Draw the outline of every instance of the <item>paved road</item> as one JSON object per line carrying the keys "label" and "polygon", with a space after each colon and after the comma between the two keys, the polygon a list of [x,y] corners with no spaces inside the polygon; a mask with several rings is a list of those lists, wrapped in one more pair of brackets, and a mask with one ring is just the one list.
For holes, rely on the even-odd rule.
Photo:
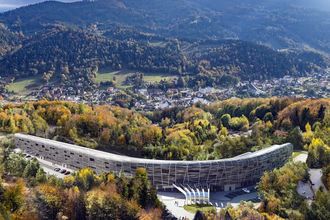
{"label": "paved road", "polygon": [[321,179],[322,177],[322,170],[320,169],[311,169],[309,170],[310,178],[311,182],[313,183],[312,186],[313,191],[316,193],[316,192],[320,187],[324,187],[322,188],[326,189]]}
{"label": "paved road", "polygon": [[51,163],[47,161],[42,160],[38,158],[36,159],[38,160],[40,165],[48,175],[54,175],[59,178],[64,178],[64,175],[58,172],[54,171],[54,168],[58,167],[61,168],[61,167],[54,165]]}
{"label": "paved road", "polygon": [[[158,192],[158,198],[159,198],[161,202],[163,202],[166,207],[176,218],[185,217],[189,219],[193,219],[194,218],[194,214],[185,210],[183,207],[185,200],[185,199],[182,193],[162,192]],[[179,202],[178,203],[178,205],[175,205],[175,201]]]}
{"label": "paved road", "polygon": [[306,163],[307,157],[308,156],[307,152],[301,152],[298,156],[294,157],[293,160],[295,162],[301,162]]}
{"label": "paved road", "polygon": [[299,181],[298,183],[297,190],[298,194],[310,200],[311,199],[314,197],[314,193],[311,186],[309,182],[303,183],[305,182]]}
{"label": "paved road", "polygon": [[[158,197],[164,204],[167,208],[174,216],[178,218],[181,217],[186,217],[189,219],[193,219],[194,215],[194,214],[187,211],[183,208],[184,203],[185,199],[182,193],[176,192],[158,192]],[[210,197],[210,202],[214,205],[217,203],[218,206],[217,209],[218,210],[225,207],[229,204],[233,206],[233,207],[237,207],[240,203],[242,201],[247,201],[252,199],[256,199],[258,197],[257,192],[246,193],[242,193],[242,194],[231,199],[225,196],[230,192],[211,192]],[[254,203],[254,204],[257,208],[260,204],[261,203]],[[176,200],[178,202],[178,206],[174,204]]]}
{"label": "paved road", "polygon": [[[312,184],[312,186],[309,182],[307,183],[299,182],[298,185],[297,189],[298,193],[306,198],[313,198],[315,193],[316,193],[319,188],[322,187],[324,188],[324,185],[321,179],[322,175],[322,170],[320,169],[309,169],[308,171],[310,175],[310,180]],[[295,157],[293,159],[294,162],[301,162],[306,163],[308,155],[308,153],[306,152],[300,152],[302,153]]]}
{"label": "paved road", "polygon": [[64,169],[71,172],[71,173],[74,172],[73,170],[66,168],[63,167],[50,162],[39,158],[36,158],[39,162],[40,165],[48,175],[54,175],[59,178],[63,178],[67,175],[64,175],[58,172],[54,171],[54,168],[59,168]]}

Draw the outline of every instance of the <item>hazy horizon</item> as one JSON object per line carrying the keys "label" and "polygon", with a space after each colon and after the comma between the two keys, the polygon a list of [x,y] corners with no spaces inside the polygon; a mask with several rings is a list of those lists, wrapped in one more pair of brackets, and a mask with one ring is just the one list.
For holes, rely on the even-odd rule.
{"label": "hazy horizon", "polygon": [[[4,12],[5,11],[14,9],[19,7],[26,6],[28,5],[37,3],[47,1],[45,0],[0,0],[0,12]],[[78,0],[57,0],[56,1],[65,2],[69,2],[80,1]]]}
{"label": "hazy horizon", "polygon": [[[286,1],[303,7],[316,9],[326,11],[330,11],[330,1],[328,0],[312,0],[314,1],[306,0],[263,0],[265,5],[274,4],[281,4]],[[50,1],[48,0],[0,0],[0,12],[2,12],[29,5],[46,1]],[[83,1],[81,0],[53,0],[56,1],[64,2],[68,2]],[[219,5],[221,2],[221,0],[219,0]]]}

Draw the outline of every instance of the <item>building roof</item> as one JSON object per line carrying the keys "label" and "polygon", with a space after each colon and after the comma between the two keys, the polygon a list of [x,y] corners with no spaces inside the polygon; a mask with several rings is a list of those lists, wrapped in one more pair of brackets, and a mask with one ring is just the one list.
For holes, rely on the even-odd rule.
{"label": "building roof", "polygon": [[15,138],[20,138],[36,142],[40,144],[51,145],[55,146],[58,148],[66,149],[77,153],[88,154],[96,158],[101,158],[110,160],[115,161],[131,163],[150,164],[180,164],[184,165],[191,164],[206,164],[210,163],[221,162],[240,161],[250,159],[256,157],[276,151],[281,148],[292,147],[290,143],[279,145],[274,145],[255,152],[250,152],[231,158],[222,159],[216,160],[189,161],[177,160],[164,160],[148,159],[132,157],[110,153],[83,147],[76,145],[66,143],[48,139],[43,138],[35,136],[18,133],[14,134]]}

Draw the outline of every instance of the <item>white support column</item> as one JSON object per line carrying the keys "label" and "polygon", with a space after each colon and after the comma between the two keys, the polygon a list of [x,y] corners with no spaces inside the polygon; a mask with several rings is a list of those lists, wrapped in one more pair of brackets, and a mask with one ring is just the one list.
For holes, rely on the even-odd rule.
{"label": "white support column", "polygon": [[204,188],[202,188],[203,199],[203,203],[205,203],[207,200],[207,196],[204,190]]}
{"label": "white support column", "polygon": [[196,203],[197,201],[196,194],[193,188],[190,187],[191,190],[193,194],[193,202]]}
{"label": "white support column", "polygon": [[198,201],[201,205],[202,197],[204,195],[201,195],[200,191],[197,187],[196,189],[197,191]]}
{"label": "white support column", "polygon": [[192,204],[192,194],[187,187],[183,187],[183,188],[186,192],[188,196],[188,204]]}
{"label": "white support column", "polygon": [[186,190],[184,190],[180,187],[174,184],[172,185],[182,193],[184,194],[185,198],[185,203],[187,206],[188,202],[188,196],[186,192],[184,191]]}

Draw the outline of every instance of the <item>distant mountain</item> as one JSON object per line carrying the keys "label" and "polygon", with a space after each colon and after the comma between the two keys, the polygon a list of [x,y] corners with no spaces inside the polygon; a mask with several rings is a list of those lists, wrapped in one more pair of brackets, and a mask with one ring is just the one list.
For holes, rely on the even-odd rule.
{"label": "distant mountain", "polygon": [[62,23],[84,27],[96,24],[100,30],[105,31],[115,25],[133,27],[139,31],[160,35],[166,37],[174,37],[197,40],[211,39],[215,40],[224,39],[239,39],[268,45],[276,49],[295,48],[313,49],[330,53],[330,13],[326,6],[330,5],[324,0],[314,0],[313,4],[306,0],[215,0],[109,0],[99,0],[92,2],[76,2],[72,3],[46,2],[17,9],[0,15],[0,20],[12,30],[16,31],[20,30],[27,34],[42,30],[47,24]]}
{"label": "distant mountain", "polygon": [[106,67],[114,69],[119,69],[124,68],[144,71],[169,73],[171,71],[176,72],[181,67],[183,58],[176,44],[171,42],[160,47],[156,47],[150,46],[146,43],[126,40],[122,41],[116,40],[111,40],[105,37],[86,31],[61,27],[56,27],[34,36],[24,41],[23,45],[18,49],[0,59],[0,76],[24,77],[48,74],[52,77],[60,79],[61,75],[64,74],[62,78],[74,80],[81,78],[87,80],[92,78],[97,67]]}
{"label": "distant mountain", "polygon": [[244,79],[265,79],[287,75],[303,76],[313,72],[321,71],[329,66],[330,40],[330,13],[325,10],[312,9],[301,3],[305,0],[265,0],[260,3],[256,0],[152,0],[99,0],[68,3],[50,1],[20,8],[0,14],[0,52],[0,76],[8,76],[18,78],[38,75],[46,81],[50,79],[63,83],[84,82],[87,86],[92,85],[97,68],[106,68],[115,70],[126,69],[145,72],[185,75],[189,75],[209,85],[220,82],[222,76]]}

